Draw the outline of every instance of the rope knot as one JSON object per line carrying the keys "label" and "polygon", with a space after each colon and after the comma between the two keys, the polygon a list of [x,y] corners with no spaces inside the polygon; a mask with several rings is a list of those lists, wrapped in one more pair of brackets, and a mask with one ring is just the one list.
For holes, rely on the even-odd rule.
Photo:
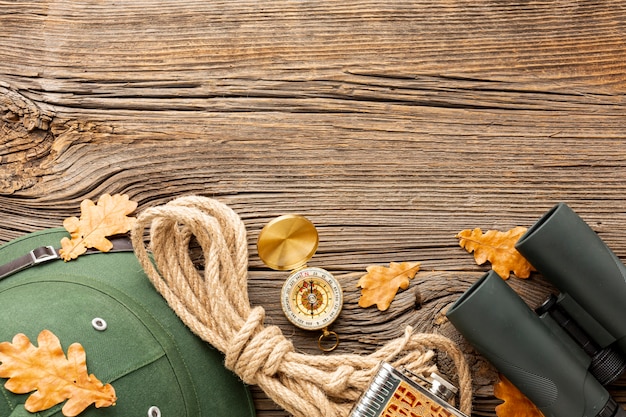
{"label": "rope knot", "polygon": [[278,371],[285,355],[294,351],[292,343],[284,338],[280,329],[276,326],[264,326],[265,310],[261,307],[254,307],[245,323],[235,335],[229,347],[226,352],[225,365],[242,378],[246,384],[256,384],[259,372],[268,377],[274,376]]}
{"label": "rope knot", "polygon": [[349,384],[350,378],[355,371],[354,367],[347,365],[340,365],[337,370],[332,373],[329,378],[331,382],[325,386],[325,388],[329,395],[338,396],[342,393],[348,388]]}

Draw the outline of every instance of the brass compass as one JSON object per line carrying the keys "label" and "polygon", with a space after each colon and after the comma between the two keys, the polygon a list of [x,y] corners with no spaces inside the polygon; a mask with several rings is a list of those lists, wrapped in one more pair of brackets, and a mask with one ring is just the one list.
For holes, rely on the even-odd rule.
{"label": "brass compass", "polygon": [[[339,340],[338,334],[327,329],[334,322],[341,312],[343,301],[343,293],[339,282],[327,271],[321,268],[306,266],[307,261],[316,253],[319,241],[317,229],[307,218],[297,215],[284,215],[271,220],[260,232],[257,243],[259,257],[269,267],[275,270],[292,270],[282,288],[281,295],[281,306],[286,317],[297,327],[310,331],[323,330],[318,340],[318,347],[324,351],[332,351],[338,346]],[[332,346],[324,348],[324,342],[331,342]]]}

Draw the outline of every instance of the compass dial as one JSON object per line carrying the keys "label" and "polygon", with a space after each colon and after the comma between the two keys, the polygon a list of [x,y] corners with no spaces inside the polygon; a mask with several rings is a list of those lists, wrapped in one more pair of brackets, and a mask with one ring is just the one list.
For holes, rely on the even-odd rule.
{"label": "compass dial", "polygon": [[327,271],[320,268],[309,267],[296,271],[290,275],[283,286],[281,299],[283,311],[287,317],[294,325],[307,330],[316,330],[328,327],[338,316],[341,310],[343,302],[343,294],[340,286],[336,279]]}

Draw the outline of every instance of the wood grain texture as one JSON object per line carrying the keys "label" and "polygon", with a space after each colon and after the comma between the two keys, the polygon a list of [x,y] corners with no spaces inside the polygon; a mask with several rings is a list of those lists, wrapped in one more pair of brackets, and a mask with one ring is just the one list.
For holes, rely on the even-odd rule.
{"label": "wood grain texture", "polygon": [[[144,209],[182,195],[197,194],[218,198],[240,214],[249,232],[251,303],[267,308],[268,318],[291,336],[299,350],[315,353],[315,338],[288,325],[277,302],[283,275],[265,269],[256,253],[255,242],[262,225],[280,213],[306,214],[318,227],[321,245],[311,264],[325,267],[340,277],[346,291],[346,305],[336,329],[342,336],[341,352],[367,352],[400,334],[404,325],[445,333],[464,343],[443,318],[445,309],[489,267],[476,266],[454,237],[462,228],[504,229],[529,225],[554,204],[562,200],[575,209],[620,257],[626,260],[626,115],[624,94],[626,89],[626,7],[620,0],[496,1],[426,0],[416,1],[180,1],[0,1],[0,243],[44,227],[60,226],[65,217],[78,214],[80,200],[108,193],[126,192]],[[367,265],[420,260],[423,270],[386,313],[356,307],[358,292],[354,284]],[[476,415],[493,415],[493,370],[465,345],[474,370]],[[535,275],[529,281],[509,280],[528,302],[537,303],[550,289]],[[256,390],[255,397],[260,417],[287,415]],[[626,404],[620,384],[612,392]]]}

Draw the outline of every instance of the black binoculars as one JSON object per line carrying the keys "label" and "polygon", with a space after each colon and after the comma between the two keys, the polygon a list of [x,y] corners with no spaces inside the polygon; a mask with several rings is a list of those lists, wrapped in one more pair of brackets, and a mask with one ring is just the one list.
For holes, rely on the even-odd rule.
{"label": "black binoculars", "polygon": [[534,311],[493,271],[486,274],[458,299],[447,312],[448,319],[470,343],[540,409],[546,417],[626,417],[626,413],[609,394],[604,386],[618,379],[626,368],[626,267],[587,224],[565,204],[561,203],[550,210],[519,239],[515,248],[561,293],[551,296]]}

